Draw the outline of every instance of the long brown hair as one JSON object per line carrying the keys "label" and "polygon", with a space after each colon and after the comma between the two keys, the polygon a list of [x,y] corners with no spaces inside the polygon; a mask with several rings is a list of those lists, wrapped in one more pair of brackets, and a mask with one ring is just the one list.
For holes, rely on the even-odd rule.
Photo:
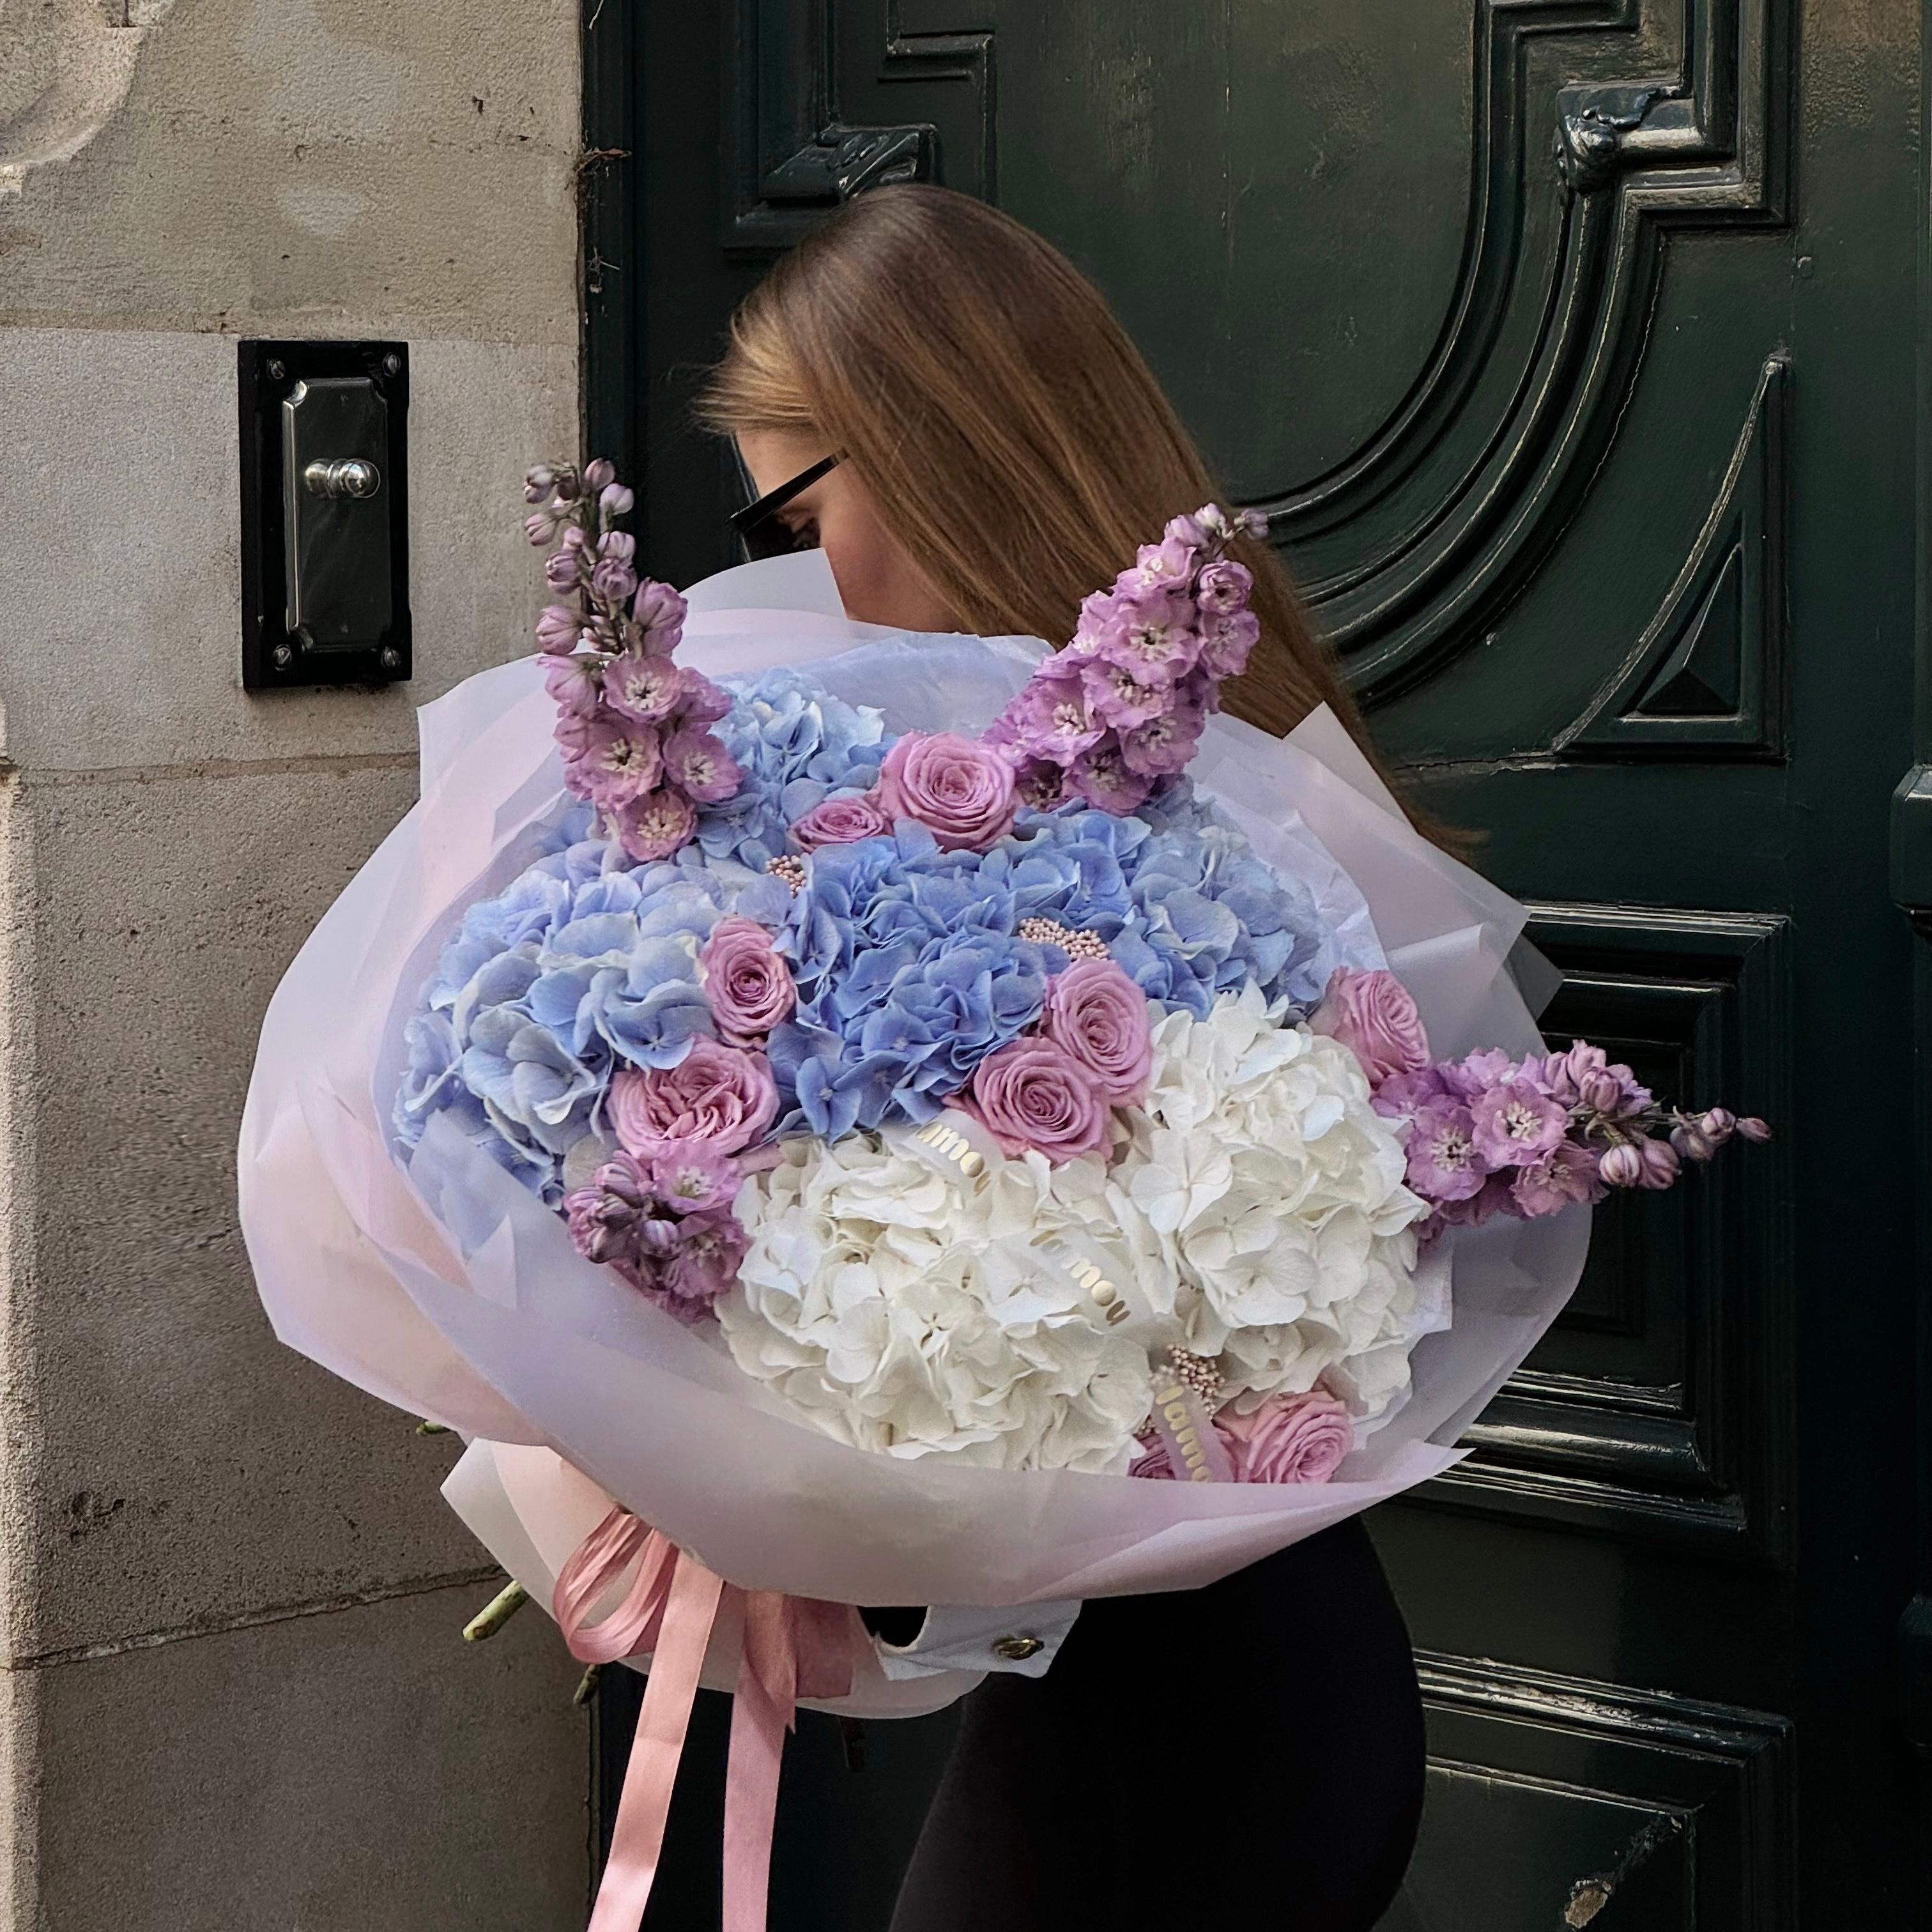
{"label": "long brown hair", "polygon": [[[1096,288],[1047,241],[1002,212],[962,193],[908,184],[868,192],[801,241],[743,303],[734,318],[728,350],[700,400],[702,418],[718,432],[776,431],[813,437],[844,454],[894,536],[967,628],[983,635],[1023,632],[1059,644],[1072,635],[1082,596],[1108,585],[1172,517],[1220,497],[1208,466],[1153,374]],[[1357,707],[1270,545],[1245,542],[1237,551],[1255,574],[1252,602],[1262,632],[1248,669],[1226,692],[1229,710],[1278,735],[1326,703],[1372,758]]]}

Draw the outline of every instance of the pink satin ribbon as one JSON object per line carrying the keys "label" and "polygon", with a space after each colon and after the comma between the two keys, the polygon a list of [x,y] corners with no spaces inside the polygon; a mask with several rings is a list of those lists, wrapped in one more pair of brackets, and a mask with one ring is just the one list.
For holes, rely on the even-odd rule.
{"label": "pink satin ribbon", "polygon": [[[771,1847],[783,1743],[800,1697],[828,1700],[850,1694],[856,1648],[866,1641],[853,1607],[732,1586],[620,1508],[614,1508],[567,1562],[556,1582],[552,1606],[572,1653],[585,1662],[606,1663],[651,1651],[652,1664],[590,1932],[638,1932],[656,1874],[677,1769],[701,1672],[720,1612],[737,1611],[741,1634],[728,1771],[723,1851],[723,1932],[765,1932]],[[591,1612],[616,1588],[634,1564],[636,1570],[614,1608],[593,1624]]]}

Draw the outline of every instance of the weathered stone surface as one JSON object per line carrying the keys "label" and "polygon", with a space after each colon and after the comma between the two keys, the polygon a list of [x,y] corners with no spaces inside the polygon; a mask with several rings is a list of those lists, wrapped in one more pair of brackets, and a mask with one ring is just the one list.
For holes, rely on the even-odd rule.
{"label": "weathered stone surface", "polygon": [[575,356],[566,350],[454,339],[411,344],[411,580],[416,637],[414,679],[386,690],[322,690],[253,695],[240,689],[239,518],[234,341],[218,336],[138,332],[0,329],[0,524],[9,534],[0,551],[0,757],[26,768],[122,768],[154,764],[407,751],[415,742],[414,708],[477,670],[532,650],[529,626],[543,598],[541,572],[519,532],[520,474],[530,460],[575,448]]}
{"label": "weathered stone surface", "polygon": [[330,898],[412,799],[412,770],[392,760],[379,764],[18,781],[18,809],[31,814],[34,889],[25,995],[37,1017],[23,1167],[34,1264],[14,1297],[14,1333],[33,1364],[32,1402],[6,1462],[9,1520],[28,1532],[27,1569],[6,1600],[8,1654],[30,1656],[464,1570],[485,1559],[436,1493],[451,1439],[416,1438],[410,1420],[344,1385],[276,1342],[256,1303],[234,1213],[233,1147],[260,1015],[285,964]]}
{"label": "weathered stone surface", "polygon": [[[132,1932],[476,1932],[570,1925],[584,1909],[587,1758],[573,1666],[536,1611],[478,1651],[456,1634],[490,1584],[449,1585],[484,1560],[436,1492],[453,1449],[280,1347],[259,1310],[235,1225],[233,1141],[262,1007],[307,928],[413,795],[414,706],[474,670],[524,651],[542,587],[514,526],[520,470],[577,442],[577,0],[50,0],[0,10],[0,1932],[110,1925]],[[382,693],[241,692],[235,336],[397,336],[410,343],[413,683]]]}
{"label": "weathered stone surface", "polygon": [[581,1922],[588,1878],[584,1789],[556,1774],[587,1760],[586,1718],[570,1701],[578,1673],[547,1617],[529,1609],[484,1645],[465,1646],[459,1630],[485,1586],[396,1597],[325,1616],[302,1616],[7,1676],[7,1737],[34,1763],[32,1784],[14,1787],[14,1917],[20,1927],[116,1928],[116,1932],[550,1932]]}
{"label": "weathered stone surface", "polygon": [[[514,0],[494,6],[386,4],[384,0],[191,0],[147,31],[118,112],[107,100],[74,158],[32,170],[18,198],[0,205],[0,322],[293,334],[390,334],[574,345],[575,227],[572,210],[579,76],[575,0]],[[52,85],[50,45],[19,91]]]}

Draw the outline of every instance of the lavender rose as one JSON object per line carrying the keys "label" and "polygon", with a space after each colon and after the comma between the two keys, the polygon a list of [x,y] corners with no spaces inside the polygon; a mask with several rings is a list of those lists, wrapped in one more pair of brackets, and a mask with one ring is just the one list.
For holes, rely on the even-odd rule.
{"label": "lavender rose", "polygon": [[970,1082],[969,1109],[991,1131],[1010,1155],[1036,1150],[1056,1163],[1104,1149],[1110,1138],[1112,1112],[1090,1072],[1060,1045],[1048,1038],[1029,1037],[1015,1041],[980,1061]]}
{"label": "lavender rose", "polygon": [[914,819],[931,830],[941,848],[986,850],[1012,830],[1018,805],[1012,765],[997,748],[952,733],[907,733],[895,743],[882,764],[878,792],[878,805],[889,819]]}
{"label": "lavender rose", "polygon": [[1419,1071],[1430,1063],[1429,1042],[1414,1001],[1396,976],[1384,970],[1359,971],[1342,967],[1331,976],[1324,999],[1309,1022],[1311,1030],[1335,1038],[1354,1053],[1373,1088],[1395,1076]]}
{"label": "lavender rose", "polygon": [[1318,1388],[1305,1394],[1272,1396],[1245,1418],[1225,1412],[1216,1420],[1236,1441],[1234,1455],[1238,1479],[1246,1483],[1311,1484],[1328,1482],[1353,1446],[1353,1426],[1346,1405]]}
{"label": "lavender rose", "polygon": [[667,1142],[705,1139],[726,1154],[738,1153],[763,1136],[776,1116],[778,1099],[776,1083],[764,1054],[701,1038],[695,1039],[682,1061],[670,1068],[625,1070],[613,1081],[609,1098],[610,1119],[622,1146],[637,1155],[653,1154]]}
{"label": "lavender rose", "polygon": [[789,1016],[796,1006],[796,988],[786,962],[772,948],[770,933],[755,920],[736,916],[720,920],[698,956],[704,992],[723,1034],[735,1044],[748,1045]]}
{"label": "lavender rose", "polygon": [[1048,981],[1042,1030],[1083,1066],[1106,1099],[1116,1103],[1133,1103],[1144,1096],[1150,1074],[1153,1054],[1147,997],[1120,967],[1112,960],[1078,960]]}
{"label": "lavender rose", "polygon": [[826,798],[794,823],[790,828],[791,836],[803,851],[812,851],[825,846],[854,843],[891,832],[891,820],[870,798],[858,794],[844,794]]}

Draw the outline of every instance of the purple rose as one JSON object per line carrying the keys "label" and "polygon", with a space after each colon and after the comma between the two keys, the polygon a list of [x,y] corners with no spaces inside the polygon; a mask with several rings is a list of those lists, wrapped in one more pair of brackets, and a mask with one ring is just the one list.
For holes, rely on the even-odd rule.
{"label": "purple rose", "polygon": [[790,825],[790,835],[802,850],[809,852],[825,846],[850,844],[889,833],[892,826],[887,817],[872,800],[861,794],[846,794],[826,798]]}
{"label": "purple rose", "polygon": [[1565,1138],[1537,1162],[1522,1167],[1510,1183],[1510,1195],[1517,1210],[1524,1218],[1536,1218],[1558,1213],[1569,1205],[1600,1199],[1606,1190],[1598,1172],[1598,1158],[1589,1149]]}
{"label": "purple rose", "polygon": [[1398,978],[1386,970],[1359,971],[1342,967],[1332,974],[1323,1000],[1309,1022],[1312,1031],[1336,1038],[1354,1054],[1373,1088],[1396,1076],[1419,1072],[1429,1064],[1430,1055],[1427,1036],[1414,1001]]}
{"label": "purple rose", "polygon": [[674,733],[663,744],[663,762],[667,782],[699,803],[716,803],[734,796],[743,781],[742,771],[722,740],[709,731],[687,726]]}
{"label": "purple rose", "polygon": [[1523,1081],[1510,1081],[1491,1088],[1477,1096],[1471,1103],[1475,1148],[1492,1168],[1533,1166],[1557,1147],[1566,1134],[1569,1118],[1565,1108]]}
{"label": "purple rose", "polygon": [[1083,1066],[1102,1096],[1111,1102],[1131,1104],[1144,1096],[1151,1070],[1152,1051],[1148,998],[1135,982],[1112,959],[1079,960],[1048,980],[1041,1031]]}
{"label": "purple rose", "polygon": [[1196,581],[1196,598],[1202,610],[1214,616],[1230,616],[1246,608],[1252,586],[1252,573],[1240,562],[1225,559],[1204,565]]}
{"label": "purple rose", "polygon": [[718,921],[698,957],[704,993],[722,1030],[736,1043],[743,1044],[765,1034],[790,1014],[796,1006],[796,988],[786,962],[774,950],[770,932],[754,920],[733,916]]}
{"label": "purple rose", "polygon": [[992,1132],[1010,1156],[1034,1149],[1055,1163],[1105,1149],[1110,1140],[1112,1116],[1107,1101],[1087,1070],[1056,1041],[1032,1036],[1014,1041],[980,1062],[970,1082],[968,1109]]}
{"label": "purple rose", "polygon": [[689,798],[682,793],[662,787],[618,807],[614,814],[618,837],[626,854],[636,862],[649,862],[667,858],[689,841],[696,832],[696,811]]}
{"label": "purple rose", "polygon": [[764,1054],[700,1037],[694,1040],[684,1059],[671,1068],[626,1069],[612,1082],[608,1105],[610,1123],[622,1147],[636,1155],[648,1157],[665,1143],[708,1141],[724,1154],[737,1154],[763,1136],[776,1116],[778,1100],[776,1083]]}
{"label": "purple rose", "polygon": [[1244,1417],[1224,1412],[1220,1420],[1237,1442],[1234,1461],[1238,1480],[1250,1483],[1315,1484],[1328,1482],[1354,1446],[1354,1426],[1346,1404],[1318,1388],[1301,1394],[1276,1394],[1267,1398],[1253,1413]]}
{"label": "purple rose", "polygon": [[1017,808],[1013,767],[998,749],[952,733],[907,733],[896,741],[881,764],[878,796],[880,807],[891,819],[913,819],[928,827],[942,848],[985,851],[1011,830]]}
{"label": "purple rose", "polygon": [[626,652],[609,661],[602,674],[604,698],[614,712],[640,723],[656,724],[667,719],[683,694],[683,674],[669,657]]}

